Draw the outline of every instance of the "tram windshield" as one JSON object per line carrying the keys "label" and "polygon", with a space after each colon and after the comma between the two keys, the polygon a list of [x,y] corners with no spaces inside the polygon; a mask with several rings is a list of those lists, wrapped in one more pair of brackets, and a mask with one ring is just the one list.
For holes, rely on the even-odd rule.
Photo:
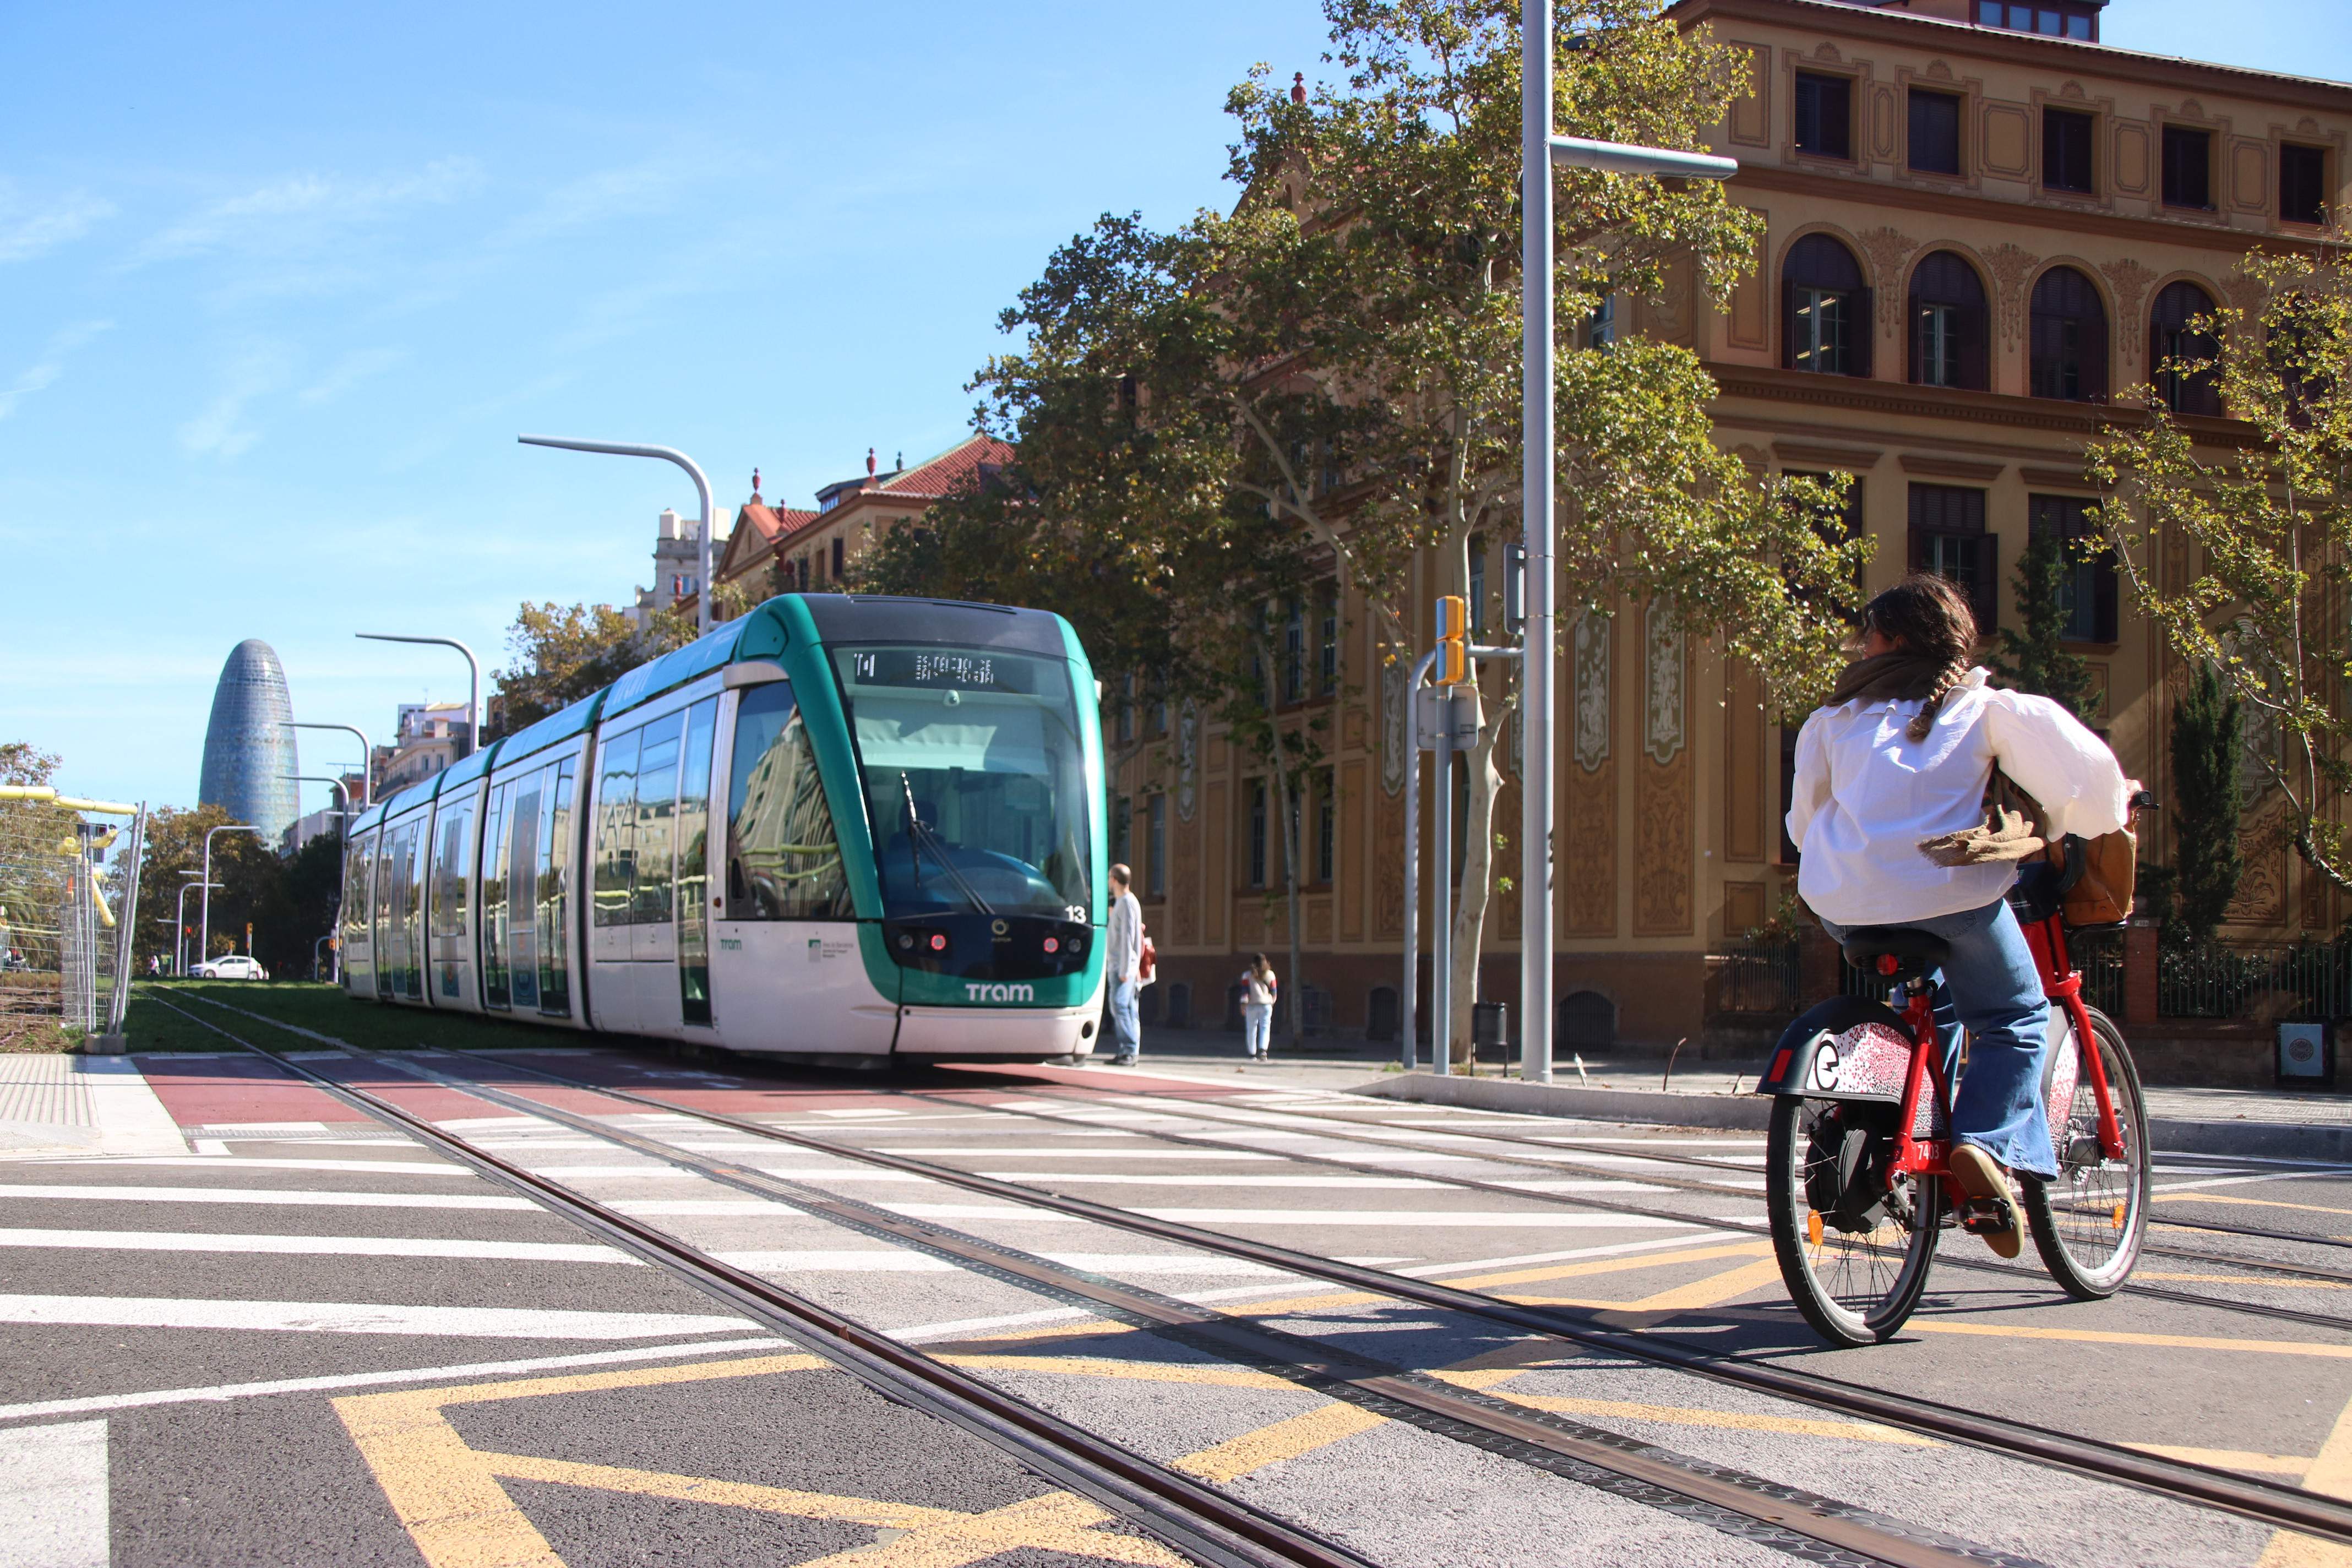
{"label": "tram windshield", "polygon": [[946,911],[1048,916],[1082,921],[1092,920],[1087,769],[1067,665],[1064,660],[988,650],[868,645],[835,648],[833,657],[859,761],[887,916]]}

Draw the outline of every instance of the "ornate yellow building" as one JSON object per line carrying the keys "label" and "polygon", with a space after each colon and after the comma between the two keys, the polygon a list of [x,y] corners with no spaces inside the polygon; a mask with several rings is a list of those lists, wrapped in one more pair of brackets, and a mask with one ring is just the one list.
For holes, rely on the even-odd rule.
{"label": "ornate yellow building", "polygon": [[[1717,379],[1717,438],[1759,469],[1853,474],[1853,523],[1879,541],[1866,588],[1924,566],[1966,582],[1989,628],[2016,624],[2011,570],[2033,532],[2083,527],[2082,446],[2112,420],[2132,417],[2109,394],[2147,380],[2198,310],[2251,300],[2239,265],[2250,247],[2310,245],[2345,190],[2352,86],[2132,53],[2098,44],[2099,7],[1944,0],[1876,8],[1814,0],[1684,0],[1670,15],[1745,51],[1749,88],[1713,141],[1742,163],[1730,191],[1768,223],[1756,272],[1721,311],[1696,310],[1687,277],[1656,301],[1622,301],[1604,330],[1634,330],[1692,346]],[[1561,635],[1557,982],[1562,1045],[1663,1046],[1703,1032],[1710,1005],[1708,953],[1773,912],[1794,875],[1779,822],[1792,729],[1775,725],[1753,680],[1656,616],[1633,607]],[[1318,720],[1328,763],[1299,818],[1308,1016],[1337,1031],[1392,1038],[1402,955],[1404,769],[1413,762],[1400,672],[1378,667],[1358,605],[1309,606],[1285,634],[1296,677],[1293,722]],[[1244,955],[1287,945],[1276,791],[1198,711],[1136,708],[1113,696],[1106,729],[1122,767],[1118,851],[1133,864],[1164,972],[1146,1000],[1163,1022],[1216,1027]],[[2094,718],[2131,771],[2167,795],[2164,734],[2179,668],[2122,600],[2110,569],[2083,565],[2070,591],[2074,650],[2088,659],[2104,702]],[[2249,815],[2248,864],[2231,935],[2334,927],[2348,911],[2270,836],[2260,802]],[[1491,905],[1481,998],[1517,999],[1517,895]],[[2200,437],[2221,445],[2241,437],[2203,385],[2162,388]],[[1473,574],[1498,615],[1502,539]],[[1517,837],[1516,770],[1508,765],[1496,820]],[[2162,859],[2169,837],[2160,823],[2145,853]]]}

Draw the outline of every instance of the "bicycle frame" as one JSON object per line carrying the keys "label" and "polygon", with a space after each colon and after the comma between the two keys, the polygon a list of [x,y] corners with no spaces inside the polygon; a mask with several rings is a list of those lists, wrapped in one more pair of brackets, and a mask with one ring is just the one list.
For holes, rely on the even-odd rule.
{"label": "bicycle frame", "polygon": [[[1948,1123],[1951,1093],[1934,1015],[1931,989],[1916,981],[1908,990],[1903,1018],[1915,1044],[1901,1103],[1895,1156],[1888,1175],[1948,1175],[1950,1140],[1916,1137],[1925,1095],[1934,1092]],[[2104,1159],[2122,1160],[2125,1149],[2103,1058],[2081,992],[2081,973],[2072,966],[2062,919],[2056,915],[2021,923],[2048,1000],[2063,1006],[2098,1110],[2098,1140]],[[1881,961],[1890,971],[1895,964],[1891,957]]]}

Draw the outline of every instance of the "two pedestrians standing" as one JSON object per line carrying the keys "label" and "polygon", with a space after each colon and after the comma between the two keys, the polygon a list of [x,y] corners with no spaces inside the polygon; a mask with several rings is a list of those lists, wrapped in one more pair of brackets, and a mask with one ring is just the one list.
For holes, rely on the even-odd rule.
{"label": "two pedestrians standing", "polygon": [[1278,982],[1265,953],[1257,952],[1241,978],[1244,992],[1242,1007],[1247,1056],[1253,1059],[1266,1059],[1269,1055],[1272,1014],[1278,999]]}
{"label": "two pedestrians standing", "polygon": [[1131,890],[1130,868],[1122,863],[1109,867],[1112,899],[1107,928],[1106,972],[1111,989],[1111,1010],[1114,1048],[1110,1065],[1133,1066],[1139,1052],[1139,999],[1140,987],[1143,933],[1139,902]]}

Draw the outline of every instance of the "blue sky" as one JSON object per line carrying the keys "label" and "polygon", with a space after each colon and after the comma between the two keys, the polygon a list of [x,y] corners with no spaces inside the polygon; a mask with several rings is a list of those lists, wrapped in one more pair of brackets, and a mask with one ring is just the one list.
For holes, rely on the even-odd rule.
{"label": "blue sky", "polygon": [[[1055,244],[1108,209],[1167,222],[1225,199],[1223,91],[1256,60],[1316,75],[1324,29],[1311,0],[1193,0],[1172,5],[469,5],[6,7],[0,15],[0,91],[10,107],[0,183],[0,734],[63,753],[71,788],[116,798],[192,804],[211,688],[232,645],[258,636],[282,655],[299,717],[356,723],[383,738],[397,701],[464,697],[456,654],[356,643],[360,629],[460,637],[496,666],[520,600],[623,602],[649,574],[653,518],[665,504],[691,514],[691,489],[667,465],[519,448],[520,430],[672,443],[698,456],[730,509],[760,467],[767,497],[804,504],[817,485],[861,471],[866,448],[923,457],[965,433],[970,374],[999,343],[993,317]],[[2121,46],[2302,73],[2352,78],[2352,23],[2339,6],[2115,0],[2105,37]],[[309,772],[356,752],[306,742]]]}

